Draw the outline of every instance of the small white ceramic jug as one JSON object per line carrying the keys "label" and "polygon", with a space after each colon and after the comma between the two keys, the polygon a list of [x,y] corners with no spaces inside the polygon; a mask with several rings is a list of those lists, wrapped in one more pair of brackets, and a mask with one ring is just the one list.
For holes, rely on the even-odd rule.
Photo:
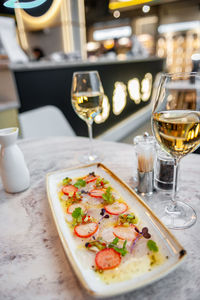
{"label": "small white ceramic jug", "polygon": [[30,183],[30,175],[24,159],[23,153],[21,151],[16,142],[18,135],[18,130],[17,126],[12,128],[6,128],[0,130],[0,142],[1,146],[0,161],[0,169],[1,173],[2,181],[5,191],[11,193],[15,193],[20,192],[25,190],[29,187]]}

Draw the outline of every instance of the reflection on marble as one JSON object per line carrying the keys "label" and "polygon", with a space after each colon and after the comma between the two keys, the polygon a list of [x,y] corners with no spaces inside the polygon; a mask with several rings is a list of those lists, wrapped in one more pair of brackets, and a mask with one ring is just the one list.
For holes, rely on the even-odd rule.
{"label": "reflection on marble", "polygon": [[[76,278],[64,252],[56,230],[49,206],[46,193],[45,178],[46,173],[53,171],[78,165],[77,156],[88,150],[88,138],[75,138],[59,137],[40,140],[28,140],[20,141],[19,145],[23,152],[31,175],[31,187],[23,193],[15,194],[7,194],[0,183],[0,299],[15,299],[19,300],[38,299],[45,300],[92,299],[82,288]],[[139,299],[147,300],[152,299],[156,300],[167,299],[200,299],[200,273],[199,269],[200,263],[200,257],[199,253],[200,241],[198,233],[200,229],[199,219],[196,224],[190,229],[173,232],[188,252],[188,258],[179,268],[163,279],[151,285],[131,293],[114,298],[118,300]],[[125,181],[132,186],[132,176],[135,166],[135,160],[132,146],[118,143],[102,142],[98,140],[95,144],[96,149],[103,152],[104,156],[103,163]],[[194,207],[199,218],[200,207],[200,155],[194,154],[183,159],[181,169],[181,177],[180,196]],[[153,208],[154,204],[154,196],[145,201]]]}

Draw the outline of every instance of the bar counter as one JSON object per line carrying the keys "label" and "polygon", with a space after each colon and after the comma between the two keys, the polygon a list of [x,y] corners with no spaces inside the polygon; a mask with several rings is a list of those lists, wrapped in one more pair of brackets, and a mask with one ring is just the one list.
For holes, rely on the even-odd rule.
{"label": "bar counter", "polygon": [[[0,183],[0,299],[31,300],[54,300],[91,299],[80,285],[73,272],[69,262],[64,253],[53,219],[47,199],[45,177],[48,172],[78,166],[77,156],[81,154],[88,149],[88,139],[75,137],[56,137],[39,140],[35,139],[20,140],[18,143],[24,154],[31,176],[31,184],[29,189],[21,193],[15,194],[7,194]],[[200,212],[200,168],[200,156],[196,154],[190,154],[181,161],[181,181],[179,196],[196,210],[198,219],[195,225],[186,230],[172,231],[187,252],[187,258],[177,269],[159,281],[128,294],[115,297],[116,300],[150,300],[172,299],[191,300],[199,299],[200,295],[199,285],[200,281],[200,257],[199,252],[200,240],[199,236],[200,228],[199,216]],[[103,152],[104,156],[103,163],[132,187],[132,175],[135,168],[133,147],[130,145],[96,140],[94,144],[96,149]],[[162,200],[162,195],[156,203],[156,193],[146,202],[154,209]]]}
{"label": "bar counter", "polygon": [[[73,73],[77,71],[95,70],[99,71],[106,97],[102,112],[103,120],[99,123],[94,122],[93,131],[95,137],[103,137],[108,130],[112,130],[108,139],[111,140],[112,134],[117,131],[118,135],[114,140],[119,140],[134,130],[134,126],[139,126],[150,117],[150,110],[149,106],[153,88],[154,81],[157,74],[163,70],[163,66],[164,60],[156,57],[143,58],[139,57],[138,58],[123,60],[100,60],[95,62],[78,60],[75,62],[70,61],[54,62],[49,61],[31,62],[23,64],[11,64],[10,69],[13,74],[20,102],[20,113],[43,106],[48,105],[55,105],[61,110],[77,135],[82,136],[88,136],[87,126],[76,114],[73,109],[71,103],[71,85]],[[135,120],[135,115],[141,112],[140,117]],[[125,130],[120,126],[127,123]]]}

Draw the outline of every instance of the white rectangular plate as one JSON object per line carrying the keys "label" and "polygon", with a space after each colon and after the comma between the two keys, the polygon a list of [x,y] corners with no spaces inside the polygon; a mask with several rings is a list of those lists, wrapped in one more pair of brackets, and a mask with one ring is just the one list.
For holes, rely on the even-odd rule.
{"label": "white rectangular plate", "polygon": [[[146,205],[136,193],[105,166],[101,164],[94,164],[72,169],[63,170],[48,174],[47,175],[47,192],[50,205],[56,226],[65,251],[70,262],[77,276],[82,284],[91,295],[98,297],[108,297],[128,292],[144,286],[162,278],[172,271],[182,262],[186,255],[186,252],[171,233],[160,221],[147,205]],[[103,281],[99,277],[88,265],[88,269],[83,263],[83,258],[81,262],[80,252],[77,252],[77,244],[74,240],[71,231],[66,223],[65,218],[58,195],[58,184],[65,177],[75,178],[84,176],[90,172],[94,172],[109,181],[112,187],[114,187],[127,203],[131,207],[133,208],[137,215],[149,229],[149,232],[154,236],[159,247],[168,258],[164,263],[154,268],[149,272],[144,273],[127,280],[115,283],[107,284]]]}

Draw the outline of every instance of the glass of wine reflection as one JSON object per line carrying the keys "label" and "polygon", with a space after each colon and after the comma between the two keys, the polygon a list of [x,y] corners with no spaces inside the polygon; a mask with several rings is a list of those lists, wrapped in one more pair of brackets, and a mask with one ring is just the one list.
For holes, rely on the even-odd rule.
{"label": "glass of wine reflection", "polygon": [[82,72],[75,72],[73,75],[71,93],[71,99],[73,108],[76,113],[81,119],[85,121],[88,127],[88,130],[90,142],[90,147],[88,152],[83,157],[79,157],[79,160],[84,163],[96,162],[101,160],[101,155],[95,152],[94,153],[93,142],[92,125],[95,117],[101,112],[104,92],[102,84],[99,75],[97,71],[84,71]]}
{"label": "glass of wine reflection", "polygon": [[152,117],[152,127],[155,138],[162,148],[172,156],[174,160],[174,177],[172,197],[171,201],[166,203],[161,200],[157,212],[163,222],[171,229],[181,229],[190,227],[196,222],[196,214],[193,208],[186,203],[177,200],[177,189],[178,167],[180,159],[189,153],[193,152],[200,145],[200,74],[196,73],[181,73],[177,74],[162,74],[153,106]]}

